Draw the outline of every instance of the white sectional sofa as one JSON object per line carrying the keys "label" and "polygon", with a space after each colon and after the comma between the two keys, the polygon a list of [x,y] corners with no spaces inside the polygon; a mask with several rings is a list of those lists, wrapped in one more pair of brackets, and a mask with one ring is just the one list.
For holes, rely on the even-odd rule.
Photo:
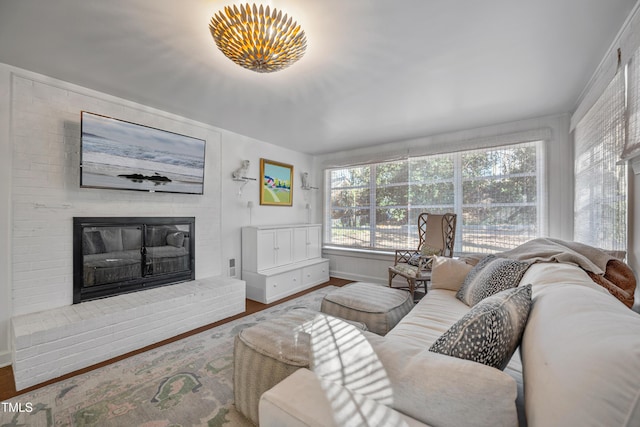
{"label": "white sectional sofa", "polygon": [[[532,427],[575,426],[640,426],[640,317],[599,285],[595,284],[583,270],[574,265],[559,263],[539,263],[531,265],[519,284],[532,284],[532,304],[520,347],[504,371],[475,362],[430,352],[429,346],[471,309],[456,298],[456,290],[432,289],[399,324],[383,337],[365,333],[366,340],[382,366],[386,378],[378,387],[386,389],[386,398],[379,399],[367,392],[355,391],[306,369],[301,369],[262,395],[260,403],[260,425],[265,427],[363,425],[380,426],[526,426]],[[368,357],[344,359],[359,364],[364,377],[373,378]]]}

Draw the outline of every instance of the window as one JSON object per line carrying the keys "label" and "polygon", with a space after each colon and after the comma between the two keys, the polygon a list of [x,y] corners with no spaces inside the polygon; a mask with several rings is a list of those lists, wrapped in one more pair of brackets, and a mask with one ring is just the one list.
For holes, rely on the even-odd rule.
{"label": "window", "polygon": [[440,213],[453,212],[458,215],[457,233],[455,246],[456,252],[495,252],[512,248],[530,239],[544,234],[545,223],[543,189],[543,141],[538,141],[492,148],[417,157],[402,160],[326,170],[326,183],[327,193],[325,223],[325,242],[332,245],[387,250],[399,248],[415,248],[417,244],[417,216],[423,212]]}

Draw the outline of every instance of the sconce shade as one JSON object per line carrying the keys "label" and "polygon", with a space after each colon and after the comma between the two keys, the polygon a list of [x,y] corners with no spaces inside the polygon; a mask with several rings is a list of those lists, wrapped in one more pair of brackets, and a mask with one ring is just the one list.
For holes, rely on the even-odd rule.
{"label": "sconce shade", "polygon": [[227,6],[212,17],[209,27],[213,38],[220,51],[235,63],[250,70],[262,73],[274,72],[285,68],[297,61],[304,55],[306,48],[306,35],[299,25],[290,17],[274,8],[246,4],[238,6]]}

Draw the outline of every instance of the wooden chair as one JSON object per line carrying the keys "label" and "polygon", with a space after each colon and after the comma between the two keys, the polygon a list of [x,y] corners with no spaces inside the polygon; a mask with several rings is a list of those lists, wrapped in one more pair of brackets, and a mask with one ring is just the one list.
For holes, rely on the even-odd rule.
{"label": "wooden chair", "polygon": [[[434,255],[452,257],[455,238],[456,223],[457,215],[452,213],[438,214],[421,213],[418,218],[418,225],[419,241],[418,248],[414,250],[395,250],[395,264],[389,267],[389,287],[408,289],[413,298],[416,288],[423,285],[427,293],[427,283],[431,278],[431,260]],[[392,280],[397,275],[406,279],[408,286],[392,286]]]}

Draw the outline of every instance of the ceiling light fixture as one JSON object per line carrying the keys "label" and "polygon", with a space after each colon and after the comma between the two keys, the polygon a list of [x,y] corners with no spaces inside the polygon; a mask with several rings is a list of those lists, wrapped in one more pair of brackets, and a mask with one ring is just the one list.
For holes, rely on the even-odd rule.
{"label": "ceiling light fixture", "polygon": [[227,57],[237,64],[250,70],[262,73],[274,72],[285,68],[297,61],[304,55],[306,48],[306,35],[299,25],[290,17],[274,8],[246,4],[238,6],[227,6],[212,17],[209,28],[217,46]]}

